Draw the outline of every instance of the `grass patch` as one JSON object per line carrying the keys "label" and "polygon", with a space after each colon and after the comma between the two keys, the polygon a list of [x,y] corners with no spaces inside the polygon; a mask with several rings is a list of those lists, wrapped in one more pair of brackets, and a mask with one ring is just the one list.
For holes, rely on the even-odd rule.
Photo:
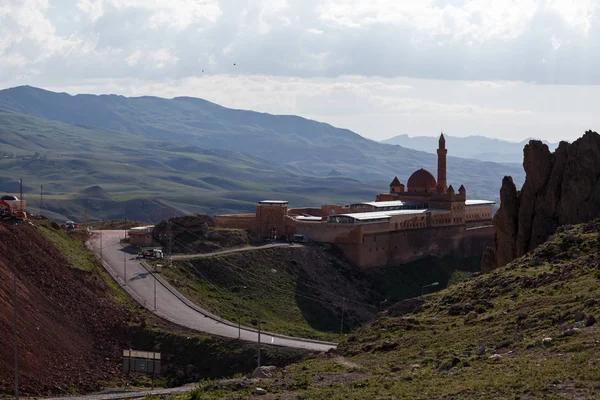
{"label": "grass patch", "polygon": [[[279,379],[262,381],[260,385],[271,393],[309,399],[355,399],[388,398],[427,399],[538,399],[594,398],[600,385],[600,370],[597,320],[600,316],[600,294],[596,274],[600,260],[600,218],[593,227],[580,225],[554,236],[531,253],[498,270],[452,284],[445,289],[424,297],[425,303],[413,312],[398,318],[385,311],[376,320],[346,338],[336,352],[305,360],[291,367]],[[236,392],[232,391],[226,398],[235,398]]]}
{"label": "grass patch", "polygon": [[44,237],[52,243],[62,254],[68,262],[71,268],[77,269],[89,272],[93,271],[97,269],[97,263],[92,253],[87,249],[85,247],[81,240],[73,239],[67,232],[62,229],[54,229],[49,221],[38,221],[36,223]]}
{"label": "grass patch", "polygon": [[36,221],[36,225],[44,237],[58,249],[67,261],[69,266],[74,269],[84,271],[98,277],[106,286],[111,297],[119,304],[129,308],[134,307],[134,302],[129,296],[99,264],[92,252],[85,245],[87,234],[83,232],[75,233],[69,233],[62,229],[57,229],[53,228],[50,221]]}
{"label": "grass patch", "polygon": [[279,248],[255,250],[192,260],[175,262],[173,268],[164,269],[164,276],[187,297],[214,313],[228,320],[248,326],[257,326],[259,304],[261,311],[261,326],[264,330],[287,335],[326,340],[338,340],[340,329],[343,297],[354,300],[345,302],[343,332],[348,332],[371,318],[378,309],[371,305],[377,297],[366,284],[359,272],[320,249],[311,247],[293,248],[284,246]]}
{"label": "grass patch", "polygon": [[[230,285],[225,285],[215,280],[214,271],[205,270],[200,266],[191,266],[185,262],[174,262],[174,266],[163,270],[164,276],[180,290],[185,296],[223,318],[233,322],[238,322],[246,326],[257,326],[259,306],[261,315],[261,328],[268,331],[288,335],[318,339],[329,340],[337,339],[339,335],[329,332],[321,331],[310,326],[306,320],[296,300],[295,290],[296,284],[293,276],[284,271],[272,272],[268,266],[256,265],[244,271]],[[262,285],[260,281],[261,275],[264,279],[266,285]],[[195,274],[194,268],[199,268]]]}

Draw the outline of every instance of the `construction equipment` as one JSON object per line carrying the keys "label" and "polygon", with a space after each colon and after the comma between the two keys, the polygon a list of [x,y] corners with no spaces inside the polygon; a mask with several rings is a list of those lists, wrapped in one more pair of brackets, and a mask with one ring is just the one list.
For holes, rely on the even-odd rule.
{"label": "construction equipment", "polygon": [[0,200],[0,221],[3,223],[19,223],[27,220],[27,215],[25,211],[19,210],[14,210],[5,200]]}
{"label": "construction equipment", "polygon": [[140,256],[144,258],[149,258],[162,259],[165,257],[161,248],[147,247],[140,247],[138,251],[138,256]]}

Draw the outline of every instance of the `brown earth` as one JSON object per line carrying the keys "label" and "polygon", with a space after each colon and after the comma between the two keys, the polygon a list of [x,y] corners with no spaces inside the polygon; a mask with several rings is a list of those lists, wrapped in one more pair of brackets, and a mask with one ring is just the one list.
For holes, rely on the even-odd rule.
{"label": "brown earth", "polygon": [[559,226],[586,222],[597,217],[600,212],[600,134],[588,130],[581,138],[572,143],[561,142],[555,152],[551,153],[546,145],[539,141],[533,140],[524,148],[524,167],[526,174],[526,180],[521,191],[517,191],[511,177],[504,177],[501,192],[501,206],[494,218],[495,236],[493,251],[487,251],[482,267],[485,271],[505,264],[525,254],[545,241]]}
{"label": "brown earth", "polygon": [[120,329],[130,318],[129,313],[109,298],[102,283],[94,275],[70,268],[61,253],[46,240],[34,226],[24,224],[19,226],[0,226],[0,393],[12,393],[14,386],[13,317],[13,268],[17,268],[17,295],[20,386],[22,394],[33,395],[57,393],[70,390],[89,391],[98,389],[99,381],[112,379],[120,374],[121,352],[119,343]]}
{"label": "brown earth", "polygon": [[[76,394],[97,391],[107,387],[130,385],[150,385],[149,378],[138,374],[125,375],[122,371],[122,348],[160,351],[162,360],[162,372],[159,381],[170,386],[192,382],[208,377],[222,377],[251,372],[255,363],[255,345],[235,340],[213,337],[179,327],[156,317],[127,299],[119,289],[108,287],[105,274],[99,264],[86,271],[75,268],[40,230],[45,229],[61,230],[57,224],[45,222],[46,228],[25,224],[17,226],[0,225],[0,396],[14,393],[13,300],[13,267],[17,266],[17,292],[20,394],[28,396]],[[265,346],[262,353],[263,361],[274,365],[283,366],[301,358],[305,351]],[[85,257],[88,253],[83,244],[88,237],[85,231],[72,231],[68,237],[70,247],[64,251],[82,251],[75,255],[68,253],[68,257]]]}

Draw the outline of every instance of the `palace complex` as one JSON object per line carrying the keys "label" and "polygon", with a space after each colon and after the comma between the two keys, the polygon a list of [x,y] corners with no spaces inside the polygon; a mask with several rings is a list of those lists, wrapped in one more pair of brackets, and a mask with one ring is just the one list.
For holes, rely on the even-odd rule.
{"label": "palace complex", "polygon": [[429,171],[422,169],[415,171],[404,186],[396,176],[391,183],[389,192],[377,195],[375,201],[343,205],[324,204],[319,208],[288,208],[288,201],[266,200],[259,203],[254,214],[217,215],[215,224],[221,227],[247,229],[267,238],[296,238],[304,241],[328,243],[342,251],[348,260],[360,267],[373,267],[397,265],[430,255],[464,257],[481,255],[485,247],[491,245],[493,238],[492,218],[494,201],[467,200],[467,192],[462,184],[456,192],[452,185],[447,186],[445,140],[443,134],[439,137],[437,181]]}

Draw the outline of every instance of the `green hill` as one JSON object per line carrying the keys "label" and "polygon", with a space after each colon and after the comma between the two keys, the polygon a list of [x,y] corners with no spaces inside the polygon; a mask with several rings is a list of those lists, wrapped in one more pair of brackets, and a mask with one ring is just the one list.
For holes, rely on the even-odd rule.
{"label": "green hill", "polygon": [[221,381],[203,385],[199,391],[203,398],[237,398],[249,395],[258,386],[281,398],[328,399],[374,399],[378,398],[435,399],[581,399],[596,398],[600,384],[600,373],[597,320],[600,312],[599,270],[600,256],[600,218],[587,224],[566,227],[534,251],[491,273],[475,277],[431,295],[404,300],[380,314],[378,318],[345,339],[336,351],[307,360],[278,372],[274,379]]}
{"label": "green hill", "polygon": [[[169,99],[150,97],[129,98],[115,95],[68,95],[25,86],[0,91],[0,110],[5,110],[0,123],[3,144],[1,152],[51,153],[67,151],[56,147],[57,143],[69,149],[71,156],[89,157],[89,144],[103,149],[92,158],[106,162],[126,161],[131,165],[131,173],[139,175],[144,167],[165,170],[158,179],[169,181],[164,190],[182,191],[181,185],[198,191],[235,186],[228,182],[207,181],[198,174],[256,182],[255,190],[265,188],[265,184],[284,186],[300,176],[310,177],[314,181],[299,186],[312,186],[316,178],[326,187],[336,181],[339,185],[331,189],[334,197],[349,198],[342,191],[374,185],[344,182],[344,177],[338,176],[324,183],[321,179],[335,170],[337,174],[364,182],[377,182],[377,190],[369,192],[368,200],[379,190],[384,190],[392,177],[398,175],[404,182],[412,172],[422,167],[436,171],[436,155],[396,146],[385,145],[362,137],[354,132],[296,116],[281,116],[226,108],[201,99],[184,97]],[[510,175],[519,183],[525,178],[519,166],[448,157],[449,183],[458,186],[464,183],[471,198],[498,198],[498,184],[503,176]],[[68,137],[55,139],[57,131],[69,131]],[[116,170],[116,165],[106,165],[102,169],[110,172]],[[35,126],[42,121],[51,127],[45,130]],[[136,180],[124,177],[126,184],[137,185]],[[194,173],[194,177],[180,176],[182,171]],[[173,172],[170,177],[164,177],[167,171]],[[146,178],[155,178],[152,174],[146,173]],[[121,164],[121,171],[130,169]],[[342,188],[341,197],[335,192]],[[366,198],[351,197],[354,201]],[[37,118],[28,120],[23,115]],[[150,150],[154,157],[147,157]]]}
{"label": "green hill", "polygon": [[[134,134],[91,129],[12,112],[0,112],[0,168],[7,173],[0,177],[0,192],[19,193],[18,179],[23,178],[26,197],[30,210],[37,213],[40,208],[40,186],[44,185],[43,212],[51,218],[82,220],[86,209],[91,220],[128,218],[151,222],[182,214],[196,212],[215,213],[248,211],[253,209],[258,201],[267,198],[285,198],[300,206],[314,205],[323,202],[371,198],[385,182],[364,183],[356,181],[357,186],[348,186],[349,179],[321,178],[293,173],[285,167],[250,155],[221,150],[211,150],[173,141],[153,139]],[[97,191],[104,193],[99,198]]]}

